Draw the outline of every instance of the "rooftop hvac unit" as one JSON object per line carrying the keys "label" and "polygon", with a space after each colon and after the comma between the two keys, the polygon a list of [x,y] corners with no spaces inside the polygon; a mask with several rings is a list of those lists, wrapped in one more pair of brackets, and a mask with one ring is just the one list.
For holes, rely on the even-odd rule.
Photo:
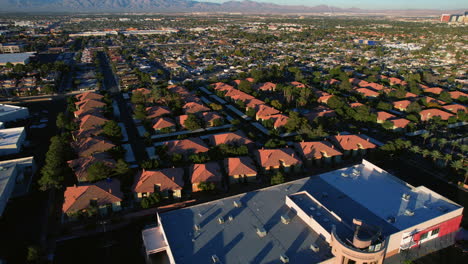
{"label": "rooftop hvac unit", "polygon": [[409,201],[411,197],[411,195],[410,194],[406,194],[406,193],[402,195],[402,199],[406,201]]}
{"label": "rooftop hvac unit", "polygon": [[265,237],[267,235],[267,231],[262,227],[257,227],[257,235],[260,237]]}
{"label": "rooftop hvac unit", "polygon": [[229,221],[233,221],[233,216],[231,215],[229,215],[228,218]]}
{"label": "rooftop hvac unit", "polygon": [[236,199],[233,203],[236,208],[238,208],[242,206],[242,205],[241,201],[237,200]]}
{"label": "rooftop hvac unit", "polygon": [[405,215],[409,216],[413,216],[414,215],[414,211],[408,209],[406,210],[405,211]]}
{"label": "rooftop hvac unit", "polygon": [[221,263],[217,255],[212,255],[211,258],[213,263]]}
{"label": "rooftop hvac unit", "polygon": [[285,254],[281,254],[280,257],[280,261],[281,259],[282,263],[289,263],[289,259]]}
{"label": "rooftop hvac unit", "polygon": [[311,244],[310,247],[311,250],[315,252],[319,252],[319,247],[317,245],[313,244]]}
{"label": "rooftop hvac unit", "polygon": [[291,220],[289,216],[287,215],[282,215],[281,218],[282,223],[285,224],[289,224]]}
{"label": "rooftop hvac unit", "polygon": [[391,223],[395,223],[396,222],[396,218],[392,216],[391,216],[387,218],[387,222]]}
{"label": "rooftop hvac unit", "polygon": [[194,230],[196,231],[200,231],[201,228],[200,225],[196,224],[194,226]]}
{"label": "rooftop hvac unit", "polygon": [[218,223],[221,224],[223,224],[225,222],[223,217],[219,217],[218,219]]}

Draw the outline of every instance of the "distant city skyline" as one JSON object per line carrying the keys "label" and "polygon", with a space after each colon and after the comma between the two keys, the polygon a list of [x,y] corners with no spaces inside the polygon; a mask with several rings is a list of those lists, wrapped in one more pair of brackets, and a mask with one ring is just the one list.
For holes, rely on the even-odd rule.
{"label": "distant city skyline", "polygon": [[[307,6],[328,5],[343,8],[353,8],[351,7],[366,9],[439,9],[443,10],[468,8],[467,0],[452,0],[448,1],[424,0],[410,0],[412,1],[404,0],[383,1],[367,0],[252,0],[252,1],[285,5],[303,5]],[[197,0],[201,2],[206,2],[221,3],[233,0]],[[240,2],[244,0],[236,0]]]}

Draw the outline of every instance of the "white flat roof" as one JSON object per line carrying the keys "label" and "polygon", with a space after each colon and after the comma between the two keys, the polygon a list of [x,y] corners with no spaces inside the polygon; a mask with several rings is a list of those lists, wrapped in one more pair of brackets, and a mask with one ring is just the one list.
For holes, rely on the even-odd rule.
{"label": "white flat roof", "polygon": [[[322,179],[339,190],[358,203],[382,219],[386,221],[391,217],[395,218],[395,222],[390,224],[400,230],[403,230],[410,227],[452,211],[461,207],[438,194],[422,186],[418,187],[414,187],[400,180],[387,172],[364,160],[362,164],[357,165],[328,173],[320,175]],[[403,195],[409,195],[407,199],[403,199]]]}
{"label": "white flat roof", "polygon": [[13,144],[18,144],[16,143],[20,140],[19,139],[24,132],[24,127],[16,127],[18,128],[0,129],[0,147],[12,145]]}
{"label": "white flat roof", "polygon": [[14,112],[20,111],[23,110],[28,110],[28,108],[19,106],[10,105],[4,104],[0,104],[0,116],[2,116],[10,114]]}
{"label": "white flat roof", "polygon": [[14,175],[15,166],[11,166],[9,167],[0,167],[0,216],[2,215],[8,201],[12,193],[14,188],[6,188],[13,183],[10,181],[15,181],[15,177],[11,177]]}
{"label": "white flat roof", "polygon": [[142,234],[147,255],[155,253],[166,250],[167,248],[167,244],[161,231],[160,227],[153,227],[155,228],[146,229],[142,231]]}
{"label": "white flat roof", "polygon": [[0,54],[0,64],[5,64],[9,62],[12,63],[23,63],[30,57],[34,55],[34,53],[29,53],[29,52],[27,53],[20,53],[4,54]]}

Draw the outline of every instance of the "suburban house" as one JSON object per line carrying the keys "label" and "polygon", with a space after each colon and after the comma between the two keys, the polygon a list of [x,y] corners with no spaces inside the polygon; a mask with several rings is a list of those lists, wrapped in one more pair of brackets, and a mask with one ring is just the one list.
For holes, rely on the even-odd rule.
{"label": "suburban house", "polygon": [[121,210],[121,202],[123,198],[123,194],[120,190],[120,181],[116,179],[106,180],[86,185],[67,187],[64,194],[64,202],[62,208],[62,212],[72,218],[78,213],[84,211],[88,210],[92,207],[96,208],[100,214],[105,215],[111,211],[116,212]]}
{"label": "suburban house", "polygon": [[459,99],[462,97],[468,97],[468,94],[465,93],[460,91],[451,91],[453,92],[449,92],[450,95],[452,99],[458,100]]}
{"label": "suburban house", "polygon": [[281,113],[276,109],[267,105],[260,105],[258,108],[256,115],[256,120],[266,120],[270,119],[272,115],[275,115]]}
{"label": "suburban house", "polygon": [[167,198],[172,197],[179,199],[182,197],[182,190],[184,186],[184,182],[183,178],[184,174],[184,170],[181,168],[166,168],[168,169],[154,170],[145,170],[138,172],[135,176],[134,183],[131,190],[135,193],[136,199],[141,199],[148,196],[152,193],[157,192],[161,193],[162,196]]}
{"label": "suburban house", "polygon": [[442,106],[444,109],[449,111],[455,114],[456,114],[460,111],[465,112],[467,112],[467,108],[463,105],[459,104],[449,104],[451,105],[446,105]]}
{"label": "suburban house", "polygon": [[115,145],[109,141],[105,139],[97,137],[92,137],[94,138],[84,138],[76,142],[72,142],[72,146],[80,157],[86,157],[91,155],[97,153],[105,152],[115,147]]}
{"label": "suburban house", "polygon": [[377,114],[377,123],[383,123],[389,119],[393,118],[396,116],[394,115],[393,115],[384,111],[378,111]]}
{"label": "suburban house", "polygon": [[275,91],[276,89],[276,84],[274,83],[268,82],[264,82],[266,83],[259,84],[254,86],[254,87],[256,90],[265,91]]}
{"label": "suburban house", "polygon": [[436,108],[431,108],[433,109],[425,109],[423,110],[419,113],[422,121],[427,121],[432,118],[437,116],[441,118],[443,120],[447,120],[451,117],[454,116],[453,114],[446,112]]}
{"label": "suburban house", "polygon": [[193,164],[190,168],[190,177],[192,185],[192,191],[194,192],[201,191],[199,184],[203,182],[214,183],[217,188],[221,188],[222,184],[222,174],[218,163],[214,162],[209,162],[204,164]]}
{"label": "suburban house", "polygon": [[230,183],[241,183],[252,182],[256,180],[257,172],[256,166],[251,158],[247,156],[242,157],[232,157],[224,159],[224,164]]}
{"label": "suburban house", "polygon": [[238,146],[247,145],[251,145],[253,142],[247,137],[245,135],[241,130],[239,130],[235,132],[229,132],[218,134],[211,135],[207,138],[212,146],[217,146],[221,144],[234,145]]}
{"label": "suburban house", "polygon": [[164,145],[167,146],[167,152],[173,154],[173,153],[177,153],[183,155],[187,157],[192,154],[206,152],[209,150],[208,146],[198,137],[192,137],[194,138],[189,138],[187,139],[164,142]]}
{"label": "suburban house", "polygon": [[394,119],[390,119],[389,121],[393,123],[393,128],[391,129],[398,130],[403,130],[407,127],[410,122],[408,119],[402,118],[398,118]]}
{"label": "suburban house", "polygon": [[171,118],[167,117],[161,117],[154,119],[153,129],[157,132],[172,132],[176,130],[176,125],[175,121]]}
{"label": "suburban house", "polygon": [[169,115],[171,114],[171,110],[170,112],[169,108],[162,106],[151,106],[153,107],[148,107],[145,109],[147,114],[147,118],[152,119],[154,119],[160,117],[164,115]]}
{"label": "suburban house", "polygon": [[365,154],[368,150],[376,148],[377,146],[369,141],[369,139],[365,139],[358,135],[339,135],[335,136],[330,137],[343,151],[344,149],[344,154],[348,155],[350,154],[354,156],[360,154]]}
{"label": "suburban house", "polygon": [[186,103],[182,108],[186,114],[188,114],[193,113],[191,114],[202,112],[210,111],[210,109],[202,104],[203,103],[190,102],[188,103]]}
{"label": "suburban house", "polygon": [[223,117],[216,112],[212,111],[208,111],[210,112],[204,112],[202,113],[202,117],[207,127],[213,127],[217,125],[221,125],[223,122]]}
{"label": "suburban house", "polygon": [[101,100],[105,97],[104,96],[97,93],[88,91],[89,92],[86,92],[76,95],[75,98],[80,101],[89,100],[87,99],[96,100]]}
{"label": "suburban house", "polygon": [[282,148],[280,149],[259,149],[256,154],[258,162],[262,168],[266,171],[279,170],[277,169],[283,168],[285,172],[297,171],[301,168],[302,162],[301,160],[292,148]]}
{"label": "suburban house", "polygon": [[392,103],[395,109],[397,109],[401,111],[406,111],[407,107],[411,104],[411,101],[407,100],[402,100],[400,101],[396,101]]}
{"label": "suburban house", "polygon": [[310,166],[314,164],[320,164],[323,162],[329,164],[333,162],[337,163],[341,162],[341,158],[343,154],[334,147],[331,143],[324,141],[311,142],[307,142],[301,141],[303,142],[295,143],[294,147],[299,155],[301,155],[306,162],[306,165]]}
{"label": "suburban house", "polygon": [[105,153],[100,153],[86,157],[81,157],[77,159],[71,160],[67,162],[69,167],[71,168],[74,173],[76,177],[78,182],[88,182],[88,168],[93,164],[100,162],[111,168],[115,168],[116,162],[110,156]]}
{"label": "suburban house", "polygon": [[98,127],[102,127],[105,123],[109,121],[109,120],[100,116],[90,114],[88,115],[87,115],[82,118],[79,126],[80,130],[87,130],[92,129]]}

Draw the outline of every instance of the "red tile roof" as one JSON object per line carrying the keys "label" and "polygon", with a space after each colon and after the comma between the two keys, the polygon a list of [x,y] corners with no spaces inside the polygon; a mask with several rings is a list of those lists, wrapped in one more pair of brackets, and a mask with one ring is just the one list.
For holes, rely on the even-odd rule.
{"label": "red tile roof", "polygon": [[120,183],[117,179],[113,179],[109,182],[107,180],[88,185],[67,187],[64,194],[64,202],[61,210],[65,213],[69,213],[79,211],[88,208],[91,200],[96,200],[96,205],[98,206],[110,204],[122,201],[123,195],[120,190]]}
{"label": "red tile roof", "polygon": [[298,165],[302,164],[302,162],[292,148],[284,148],[280,149],[259,149],[257,153],[257,158],[260,164],[263,168],[278,167],[281,165],[289,166],[294,165]]}
{"label": "red tile roof", "polygon": [[444,91],[445,90],[439,87],[431,87],[433,88],[428,88],[424,89],[424,92],[429,93],[436,94],[438,95]]}
{"label": "red tile roof", "polygon": [[195,138],[190,138],[181,140],[177,140],[173,141],[165,142],[164,143],[168,148],[167,152],[173,154],[171,153],[176,153],[184,155],[189,155],[187,154],[206,152],[209,150],[208,146],[198,137],[193,137]]}
{"label": "red tile roof", "polygon": [[377,147],[376,145],[361,137],[362,136],[354,135],[338,135],[336,136],[332,136],[331,139],[335,142],[344,150],[349,150],[368,149],[372,149]]}
{"label": "red tile roof", "polygon": [[367,97],[378,97],[379,95],[379,93],[369,89],[365,88],[356,88],[358,89],[354,89],[358,92],[362,94]]}
{"label": "red tile roof", "polygon": [[170,115],[171,113],[171,112],[168,107],[162,106],[151,106],[153,107],[148,107],[145,109],[147,113],[147,118],[152,119],[163,116],[164,115]]}
{"label": "red tile roof", "polygon": [[193,184],[197,184],[201,182],[220,182],[222,181],[222,177],[221,170],[217,162],[210,162],[209,163],[203,164],[194,164],[190,167],[190,171],[191,183]]}
{"label": "red tile roof", "polygon": [[105,124],[105,122],[109,121],[109,120],[100,116],[94,115],[88,114],[90,115],[85,115],[85,116],[81,118],[79,127],[81,131],[82,130],[85,130],[101,127]]}
{"label": "red tile roof", "polygon": [[159,117],[161,118],[157,118],[154,120],[153,129],[158,130],[160,130],[164,128],[169,128],[174,127],[176,126],[175,121],[168,117]]}
{"label": "red tile roof", "polygon": [[236,157],[226,158],[224,162],[226,169],[227,167],[227,172],[228,176],[243,175],[256,175],[257,171],[253,161],[250,157],[246,156],[244,157]]}
{"label": "red tile roof", "polygon": [[186,119],[187,121],[188,115],[179,115],[181,116],[177,116],[176,119],[177,124],[179,124],[179,126],[185,129],[185,127],[186,129],[185,124]]}
{"label": "red tile roof", "polygon": [[89,166],[97,162],[101,162],[108,166],[112,168],[114,168],[116,163],[111,157],[103,153],[99,153],[101,154],[98,154],[86,157],[82,157],[77,159],[68,161],[68,165],[72,170],[75,174],[76,177],[79,182],[83,182],[88,181],[87,175],[88,176],[87,170]]}
{"label": "red tile roof", "polygon": [[254,109],[256,110],[261,106],[259,105],[263,105],[266,103],[263,101],[255,98],[253,99],[247,100],[246,103],[246,108]]}
{"label": "red tile roof", "polygon": [[278,115],[272,115],[271,118],[275,120],[273,127],[276,128],[282,127],[286,125],[289,119],[289,117],[285,115],[281,114],[276,114]]}
{"label": "red tile roof", "polygon": [[355,103],[352,103],[351,102],[350,107],[355,108],[361,106],[363,106],[363,104],[358,102],[353,102]]}
{"label": "red tile roof", "polygon": [[303,156],[307,159],[321,159],[324,157],[328,157],[339,156],[343,154],[337,150],[336,150],[334,146],[328,142],[323,141],[319,141],[317,142],[305,142],[295,143],[295,147],[299,154]]}
{"label": "red tile roof", "polygon": [[188,103],[187,103],[182,107],[184,111],[186,114],[193,113],[197,113],[206,111],[210,111],[210,109],[202,104],[203,103],[190,102]]}
{"label": "red tile roof", "polygon": [[460,91],[453,91],[448,93],[450,94],[450,95],[452,99],[459,99],[461,97],[468,97],[468,94],[464,93]]}
{"label": "red tile roof", "polygon": [[464,105],[456,104],[450,104],[452,105],[448,105],[442,106],[443,108],[453,113],[458,113],[459,111],[468,112],[466,107]]}
{"label": "red tile roof", "polygon": [[270,118],[273,115],[279,114],[280,112],[274,108],[267,105],[260,105],[257,111],[256,115],[256,119],[262,119],[266,120]]}
{"label": "red tile roof", "polygon": [[223,117],[216,112],[212,111],[208,112],[204,112],[202,113],[202,117],[205,123],[208,124],[212,123],[213,122],[218,119],[224,120],[223,119]]}
{"label": "red tile roof", "polygon": [[220,82],[216,83],[215,83],[211,85],[215,90],[222,91],[227,91],[233,89],[234,89],[234,87],[230,85]]}
{"label": "red tile roof", "polygon": [[421,99],[427,103],[436,103],[440,105],[446,104],[444,103],[446,102],[439,100],[438,100],[434,98],[427,96],[426,96]]}
{"label": "red tile roof", "polygon": [[97,137],[92,137],[94,138],[86,138],[79,141],[75,142],[72,144],[75,149],[77,152],[78,156],[83,157],[89,156],[96,153],[99,153],[107,151],[112,148],[116,146],[115,145],[111,143],[111,142],[101,138]]}
{"label": "red tile roof", "polygon": [[145,170],[138,172],[135,176],[134,183],[132,187],[132,191],[138,193],[153,193],[155,185],[159,185],[159,191],[167,191],[182,190],[184,183],[183,176],[185,171],[181,168],[166,168],[168,169],[154,170]]}
{"label": "red tile roof", "polygon": [[276,84],[271,82],[264,82],[266,83],[259,84],[255,87],[257,90],[266,91],[272,91],[276,90]]}
{"label": "red tile roof", "polygon": [[395,108],[401,111],[405,111],[407,108],[411,103],[411,101],[407,100],[400,100],[402,101],[397,101],[393,102],[393,104],[394,108]]}
{"label": "red tile roof", "polygon": [[396,118],[398,119],[394,119],[388,120],[393,123],[395,129],[396,128],[405,128],[410,122],[410,121],[404,118]]}
{"label": "red tile roof", "polygon": [[434,116],[438,116],[441,117],[442,120],[448,120],[451,116],[455,116],[454,115],[436,108],[431,108],[433,109],[425,109],[423,110],[419,113],[422,121],[426,121],[434,117]]}
{"label": "red tile roof", "polygon": [[88,99],[100,100],[105,96],[92,92],[86,92],[79,94],[74,97],[80,101]]}
{"label": "red tile roof", "polygon": [[378,111],[377,114],[377,121],[385,121],[391,118],[394,118],[395,116],[386,112],[382,111]]}
{"label": "red tile roof", "polygon": [[253,142],[248,138],[247,138],[243,132],[239,130],[235,132],[228,132],[219,134],[211,135],[208,138],[210,142],[213,146],[216,146],[221,144],[236,145],[238,146],[251,144]]}
{"label": "red tile roof", "polygon": [[135,89],[131,92],[134,93],[141,93],[143,95],[149,95],[151,94],[151,90],[146,88],[137,88],[139,89]]}

